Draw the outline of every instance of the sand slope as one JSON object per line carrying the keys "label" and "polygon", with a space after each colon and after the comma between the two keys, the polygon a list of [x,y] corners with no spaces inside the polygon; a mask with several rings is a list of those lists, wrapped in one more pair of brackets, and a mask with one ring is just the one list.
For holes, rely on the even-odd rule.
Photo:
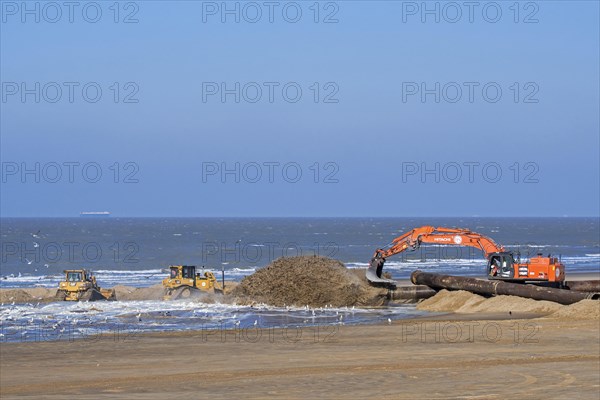
{"label": "sand slope", "polygon": [[28,303],[47,302],[54,301],[54,297],[57,291],[55,288],[40,288],[16,289],[4,289],[0,290],[0,303]]}
{"label": "sand slope", "polygon": [[569,318],[600,319],[600,301],[594,300],[584,300],[567,306],[552,302],[535,300],[513,296],[499,296],[487,298],[465,291],[455,291],[441,290],[434,296],[419,303],[416,308],[423,311],[438,312],[471,313],[530,313],[551,316],[555,318]]}

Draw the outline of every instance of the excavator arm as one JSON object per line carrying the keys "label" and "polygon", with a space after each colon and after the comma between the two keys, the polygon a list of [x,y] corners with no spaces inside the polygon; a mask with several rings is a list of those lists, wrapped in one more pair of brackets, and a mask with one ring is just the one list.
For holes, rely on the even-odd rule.
{"label": "excavator arm", "polygon": [[382,272],[384,264],[387,258],[405,251],[413,251],[418,249],[422,243],[448,245],[468,246],[477,248],[483,251],[486,258],[493,253],[505,251],[503,247],[495,243],[492,239],[467,229],[425,226],[414,229],[394,239],[387,247],[378,249],[375,251],[366,275],[367,279],[373,284],[390,287],[391,288],[395,287],[395,281],[388,279],[382,278]]}

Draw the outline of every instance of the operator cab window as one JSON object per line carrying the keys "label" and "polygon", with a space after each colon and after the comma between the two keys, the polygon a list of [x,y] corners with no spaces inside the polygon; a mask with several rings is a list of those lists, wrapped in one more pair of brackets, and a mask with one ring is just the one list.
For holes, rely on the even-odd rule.
{"label": "operator cab window", "polygon": [[182,274],[183,278],[189,279],[193,279],[194,278],[195,268],[194,266],[183,266],[182,270]]}
{"label": "operator cab window", "polygon": [[68,276],[68,280],[72,282],[80,281],[81,279],[81,274],[79,273],[69,273]]}

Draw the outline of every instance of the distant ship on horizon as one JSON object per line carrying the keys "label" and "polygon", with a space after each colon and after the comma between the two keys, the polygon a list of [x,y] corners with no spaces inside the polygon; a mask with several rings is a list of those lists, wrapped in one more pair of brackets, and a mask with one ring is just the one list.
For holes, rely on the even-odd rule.
{"label": "distant ship on horizon", "polygon": [[110,217],[111,213],[107,211],[83,211],[85,212],[80,212],[80,217]]}

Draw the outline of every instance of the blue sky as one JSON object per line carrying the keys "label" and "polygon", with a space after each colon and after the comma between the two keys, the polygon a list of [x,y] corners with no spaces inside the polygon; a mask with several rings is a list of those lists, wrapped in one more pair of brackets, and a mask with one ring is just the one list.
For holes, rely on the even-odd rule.
{"label": "blue sky", "polygon": [[265,2],[226,2],[231,11],[238,7],[239,15],[222,13],[223,2],[177,1],[120,2],[118,16],[113,2],[80,2],[74,10],[60,9],[61,17],[49,2],[27,2],[28,14],[20,2],[2,2],[0,65],[2,86],[0,105],[2,180],[0,212],[2,216],[76,216],[81,211],[109,211],[118,216],[599,216],[599,109],[599,6],[595,1],[559,1],[478,3],[471,13],[461,2],[427,2],[439,15],[423,13],[423,2],[378,1],[302,2],[274,2],[271,23]]}

